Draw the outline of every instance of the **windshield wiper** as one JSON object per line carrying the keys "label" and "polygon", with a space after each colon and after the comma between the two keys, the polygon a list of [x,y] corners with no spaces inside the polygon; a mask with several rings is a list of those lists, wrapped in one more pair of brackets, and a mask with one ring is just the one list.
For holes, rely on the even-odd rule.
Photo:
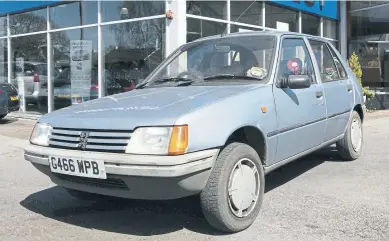
{"label": "windshield wiper", "polygon": [[145,83],[141,83],[136,86],[135,85],[135,89],[141,89],[147,85],[147,82],[143,82]]}
{"label": "windshield wiper", "polygon": [[149,84],[153,85],[153,83],[156,83],[161,84],[169,82],[173,82],[178,83],[174,86],[183,86],[192,84],[192,83],[196,81],[191,79],[185,78],[172,77],[170,78],[164,78],[158,79],[154,81],[144,83],[137,86],[136,89],[140,89],[145,87]]}
{"label": "windshield wiper", "polygon": [[259,81],[262,80],[262,79],[254,77],[242,75],[226,74],[216,74],[218,75],[213,75],[205,77],[204,80],[218,79],[220,78],[237,79],[244,79],[255,80]]}
{"label": "windshield wiper", "polygon": [[186,78],[176,77],[172,77],[170,78],[166,78],[156,79],[158,80],[151,82],[158,83],[175,82],[181,82],[179,83],[186,82],[193,82],[194,80]]}

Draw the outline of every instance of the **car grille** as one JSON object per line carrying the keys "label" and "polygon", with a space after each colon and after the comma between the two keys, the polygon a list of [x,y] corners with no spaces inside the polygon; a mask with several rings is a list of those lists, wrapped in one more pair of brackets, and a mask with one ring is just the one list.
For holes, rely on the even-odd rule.
{"label": "car grille", "polygon": [[[80,150],[102,152],[107,152],[124,153],[127,145],[131,137],[132,131],[93,130],[68,129],[60,128],[53,128],[52,133],[49,139],[49,145],[52,147],[65,149]],[[86,139],[81,136],[86,133],[88,136]]]}
{"label": "car grille", "polygon": [[127,185],[121,180],[119,179],[110,178],[104,179],[99,179],[82,177],[67,175],[55,173],[54,175],[58,178],[62,180],[74,183],[81,184],[98,187],[105,188],[124,189],[128,189]]}

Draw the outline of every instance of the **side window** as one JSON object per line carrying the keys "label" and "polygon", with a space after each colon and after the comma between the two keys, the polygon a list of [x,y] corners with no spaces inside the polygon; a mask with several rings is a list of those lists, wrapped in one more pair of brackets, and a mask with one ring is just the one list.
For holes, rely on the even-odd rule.
{"label": "side window", "polygon": [[312,60],[309,53],[307,48],[303,39],[284,39],[282,43],[281,52],[281,57],[279,62],[279,66],[278,70],[277,79],[287,78],[291,75],[308,75],[310,78],[312,83],[316,83],[316,80],[313,67]]}
{"label": "side window", "polygon": [[309,40],[310,43],[314,53],[321,75],[321,79],[323,83],[341,79],[339,72],[334,59],[326,43],[318,41],[313,40]]}
{"label": "side window", "polygon": [[332,55],[336,66],[339,73],[340,80],[341,79],[347,79],[347,75],[345,69],[340,60],[337,56],[333,49],[329,46],[328,47]]}

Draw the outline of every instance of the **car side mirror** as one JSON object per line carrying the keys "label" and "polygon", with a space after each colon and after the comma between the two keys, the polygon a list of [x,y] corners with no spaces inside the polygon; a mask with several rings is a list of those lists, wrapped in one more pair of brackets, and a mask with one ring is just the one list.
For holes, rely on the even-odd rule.
{"label": "car side mirror", "polygon": [[286,77],[281,85],[282,88],[299,89],[309,88],[311,84],[311,80],[308,75],[289,75],[287,79]]}

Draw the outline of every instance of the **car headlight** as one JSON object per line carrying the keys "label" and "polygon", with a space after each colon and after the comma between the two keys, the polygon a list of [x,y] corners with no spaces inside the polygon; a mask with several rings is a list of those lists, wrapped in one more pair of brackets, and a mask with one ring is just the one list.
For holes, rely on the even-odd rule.
{"label": "car headlight", "polygon": [[180,155],[185,153],[188,145],[188,126],[174,126],[172,127],[147,127],[137,128],[132,135],[130,140],[126,148],[126,153],[137,154],[162,155]]}
{"label": "car headlight", "polygon": [[35,126],[30,138],[30,142],[33,144],[43,146],[49,146],[49,137],[51,134],[52,128],[50,125],[43,123],[37,123]]}

